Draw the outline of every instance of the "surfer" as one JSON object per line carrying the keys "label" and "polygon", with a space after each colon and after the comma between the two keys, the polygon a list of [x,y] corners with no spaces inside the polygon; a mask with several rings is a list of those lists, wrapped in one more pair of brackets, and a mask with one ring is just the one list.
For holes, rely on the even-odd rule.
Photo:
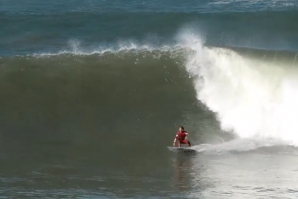
{"label": "surfer", "polygon": [[180,145],[183,144],[188,144],[189,148],[191,145],[190,141],[188,141],[188,133],[185,131],[183,126],[180,126],[178,132],[176,134],[173,144],[174,147],[177,142],[178,147],[182,146]]}

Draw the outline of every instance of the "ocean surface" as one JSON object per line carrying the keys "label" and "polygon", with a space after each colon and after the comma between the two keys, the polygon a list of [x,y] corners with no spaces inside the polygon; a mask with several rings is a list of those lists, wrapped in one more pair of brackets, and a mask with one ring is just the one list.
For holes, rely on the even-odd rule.
{"label": "ocean surface", "polygon": [[[74,199],[137,198],[163,198],[238,199],[273,198],[283,199],[298,198],[298,0],[204,0],[198,1],[182,0],[112,0],[70,0],[66,1],[14,0],[0,0],[0,198],[70,198]],[[175,153],[168,150],[180,125],[185,127],[195,153]]]}

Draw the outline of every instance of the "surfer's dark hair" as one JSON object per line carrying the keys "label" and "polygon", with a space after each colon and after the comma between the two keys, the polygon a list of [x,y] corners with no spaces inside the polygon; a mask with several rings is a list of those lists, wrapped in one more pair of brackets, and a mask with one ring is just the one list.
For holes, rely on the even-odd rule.
{"label": "surfer's dark hair", "polygon": [[179,127],[183,130],[184,130],[184,127],[182,126]]}

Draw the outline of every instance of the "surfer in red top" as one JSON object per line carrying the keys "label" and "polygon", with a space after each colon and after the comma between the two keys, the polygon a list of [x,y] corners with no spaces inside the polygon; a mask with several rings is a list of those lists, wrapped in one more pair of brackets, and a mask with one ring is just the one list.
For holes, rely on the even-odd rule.
{"label": "surfer in red top", "polygon": [[181,126],[180,125],[179,130],[176,134],[176,136],[173,143],[173,145],[174,147],[177,142],[178,147],[180,147],[182,143],[183,144],[188,144],[189,148],[191,146],[190,141],[187,140],[188,134],[184,129],[184,128],[185,127]]}

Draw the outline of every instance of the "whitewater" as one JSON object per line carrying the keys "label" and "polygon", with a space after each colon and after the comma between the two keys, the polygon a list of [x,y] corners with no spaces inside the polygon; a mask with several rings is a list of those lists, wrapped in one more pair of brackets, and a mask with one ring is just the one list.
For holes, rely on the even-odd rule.
{"label": "whitewater", "polygon": [[204,46],[202,39],[198,35],[187,33],[178,35],[179,45],[192,50],[185,62],[185,66],[190,75],[195,77],[194,84],[197,94],[197,98],[206,105],[206,107],[215,113],[222,129],[232,133],[238,138],[248,139],[274,139],[282,141],[279,144],[286,142],[291,145],[297,145],[298,141],[298,124],[296,121],[298,114],[297,98],[298,80],[297,82],[298,70],[296,60],[296,55],[291,62],[284,63],[273,57],[271,60],[257,59],[246,57],[232,50],[223,48],[209,47]]}

